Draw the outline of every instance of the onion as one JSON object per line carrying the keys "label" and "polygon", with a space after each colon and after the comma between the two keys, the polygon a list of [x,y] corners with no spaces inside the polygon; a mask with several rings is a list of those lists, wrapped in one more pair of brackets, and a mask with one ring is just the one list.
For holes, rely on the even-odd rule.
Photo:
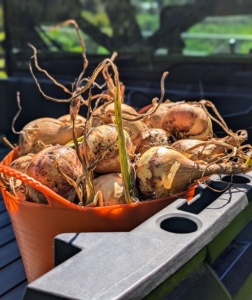
{"label": "onion", "polygon": [[[114,103],[105,103],[105,104],[94,111],[92,115],[91,120],[92,127],[96,127],[103,124],[115,124],[115,118]],[[131,139],[133,143],[136,148],[139,148],[141,144],[142,139],[141,137],[141,133],[142,131],[147,129],[147,127],[142,120],[132,121],[123,119],[123,126],[124,128],[130,136]],[[136,118],[132,115],[137,115],[137,113],[135,109],[130,106],[126,104],[121,104],[122,110],[122,114],[129,119],[133,119]]]}
{"label": "onion", "polygon": [[[52,189],[56,193],[64,198],[70,200],[74,200],[69,198],[75,195],[73,185],[65,178],[68,177],[75,182],[82,173],[82,166],[77,156],[76,151],[68,147],[59,145],[55,145],[47,148],[41,151],[33,157],[27,169],[26,174],[31,177],[40,182],[44,185]],[[43,203],[47,203],[46,197],[41,193],[31,187],[27,185],[27,189],[26,191],[27,197],[36,202]]]}
{"label": "onion", "polygon": [[[70,123],[70,124],[72,123],[71,119],[71,115],[69,114],[65,114],[67,115],[64,115],[58,118],[59,121],[66,123]],[[82,117],[84,116],[78,115],[77,115],[75,119],[75,124],[79,124],[83,123],[82,124],[86,122],[86,118]]]}
{"label": "onion", "polygon": [[212,124],[211,120],[201,105],[201,104],[195,102],[189,103],[183,103],[176,105],[172,106],[164,115],[161,122],[162,128],[169,132],[173,136],[177,139],[190,139],[207,140],[213,136]]}
{"label": "onion", "polygon": [[[99,107],[92,113],[91,122],[91,126],[94,127],[104,124],[113,124],[115,119],[115,117],[114,102],[110,103],[106,103]],[[121,103],[121,107],[122,111],[122,115],[126,117],[130,117],[131,115],[135,115],[136,117],[137,113],[136,110],[132,107],[126,104]]]}
{"label": "onion", "polygon": [[26,173],[26,171],[34,155],[35,154],[30,154],[18,158],[11,162],[10,167],[23,173]]}
{"label": "onion", "polygon": [[187,153],[191,155],[190,160],[201,160],[209,163],[217,159],[226,155],[229,149],[228,145],[234,146],[238,146],[244,142],[247,138],[247,132],[244,130],[240,130],[233,136],[229,136],[222,138],[217,139],[217,138],[208,141],[204,141],[189,139],[185,139],[179,140],[172,144],[171,147],[182,153]]}
{"label": "onion", "polygon": [[148,130],[147,125],[143,123],[144,122],[140,120],[136,121],[133,121],[123,120],[123,126],[124,130],[128,133],[131,139],[133,144],[136,148],[137,149],[139,149],[141,146],[143,138],[142,134]]}
{"label": "onion", "polygon": [[218,164],[213,164],[208,166],[194,162],[177,151],[167,147],[157,146],[150,149],[143,154],[136,166],[136,173],[139,184],[139,188],[144,195],[149,198],[155,198],[164,197],[184,191],[188,188],[189,184],[200,178],[204,175],[205,176],[216,174],[239,174],[251,170],[251,166],[238,164],[234,162],[230,162]]}
{"label": "onion", "polygon": [[[157,109],[154,113],[144,118],[144,122],[151,128],[162,128],[162,126],[161,122],[164,115],[170,108],[171,107],[171,103],[170,101],[166,101],[168,102],[161,103]],[[148,113],[152,111],[153,109],[157,104],[156,102],[150,109],[148,109],[146,113]]]}
{"label": "onion", "polygon": [[136,148],[136,152],[142,154],[152,147],[157,146],[167,146],[171,144],[170,140],[169,139],[169,135],[165,130],[157,128],[150,128],[152,129],[148,129],[142,132],[142,138],[140,146]]}
{"label": "onion", "polygon": [[[111,124],[112,125],[101,125],[95,128],[92,128],[88,133],[85,139],[80,146],[80,150],[83,157],[85,157],[92,164],[98,161],[94,170],[95,172],[102,173],[120,173],[120,166],[118,144],[118,135],[116,126]],[[124,131],[127,152],[130,159],[134,159],[134,154],[135,148],[132,143],[131,139],[126,131]]]}
{"label": "onion", "polygon": [[115,173],[111,173],[109,174],[101,175],[94,180],[94,187],[96,192],[101,191],[103,198],[103,206],[108,206],[112,205],[125,204],[126,202],[124,190],[124,187],[122,179],[121,174]]}
{"label": "onion", "polygon": [[[30,122],[23,128],[20,135],[19,134],[18,149],[19,155],[21,156],[33,151],[35,144],[39,141],[47,145],[52,144],[59,144],[63,145],[72,140],[73,138],[72,133],[73,129],[71,124],[65,124],[65,123],[53,118],[41,118]],[[76,133],[78,137],[82,135],[83,129],[82,124],[76,124],[75,129],[76,129]]]}
{"label": "onion", "polygon": [[[24,192],[24,188],[25,184],[20,180],[13,177],[10,177],[6,175],[1,174],[1,176],[5,183],[9,186],[11,193],[15,194],[14,195],[20,191],[22,193]],[[33,156],[34,155],[30,154],[18,158],[11,162],[10,167],[14,169],[23,173],[26,173],[26,171],[32,159]],[[21,194],[19,197],[24,198]]]}
{"label": "onion", "polygon": [[201,160],[207,162],[211,162],[215,160],[221,156],[224,156],[226,148],[221,145],[217,145],[216,143],[211,143],[211,141],[203,141],[197,140],[183,139],[177,141],[171,145],[171,147],[184,154],[186,153],[190,155],[190,159],[193,160]]}

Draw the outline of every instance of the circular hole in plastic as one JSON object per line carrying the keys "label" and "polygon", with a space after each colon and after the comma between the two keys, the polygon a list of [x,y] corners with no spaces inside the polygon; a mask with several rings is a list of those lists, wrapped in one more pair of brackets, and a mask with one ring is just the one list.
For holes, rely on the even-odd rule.
{"label": "circular hole in plastic", "polygon": [[231,182],[237,184],[243,184],[250,183],[250,179],[246,177],[237,175],[233,175],[233,176],[228,175],[221,178],[222,181],[230,183],[228,182]]}
{"label": "circular hole in plastic", "polygon": [[162,221],[160,225],[161,229],[162,229],[169,232],[182,234],[186,233],[190,233],[194,232],[198,230],[198,226],[197,223],[190,219],[182,217],[171,217]]}

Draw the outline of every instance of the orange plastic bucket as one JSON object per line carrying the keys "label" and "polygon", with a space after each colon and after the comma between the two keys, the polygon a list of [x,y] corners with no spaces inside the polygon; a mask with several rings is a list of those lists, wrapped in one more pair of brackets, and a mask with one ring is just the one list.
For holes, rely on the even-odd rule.
{"label": "orange plastic bucket", "polygon": [[7,167],[17,156],[16,151],[11,151],[4,159],[0,165],[0,172],[19,179],[40,191],[45,195],[50,205],[47,205],[29,202],[24,199],[18,199],[2,187],[1,190],[6,207],[9,213],[23,261],[28,281],[31,282],[44,274],[53,268],[54,264],[54,238],[57,234],[75,232],[109,232],[130,231],[175,200],[180,196],[189,198],[193,196],[194,190],[193,186],[185,192],[170,197],[137,203],[94,208],[90,207],[80,207],[69,202],[55,193],[50,189],[24,174]]}

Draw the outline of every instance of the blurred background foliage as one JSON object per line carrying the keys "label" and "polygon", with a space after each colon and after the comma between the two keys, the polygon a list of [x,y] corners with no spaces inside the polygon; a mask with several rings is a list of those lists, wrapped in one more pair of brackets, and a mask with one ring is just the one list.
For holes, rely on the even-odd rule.
{"label": "blurred background foliage", "polygon": [[[237,44],[236,51],[237,54],[248,54],[252,48],[252,14],[250,15],[214,16],[205,18],[200,22],[196,23],[185,31],[188,35],[183,39],[185,46],[183,50],[184,55],[207,55],[217,53],[229,53],[229,37],[221,39],[218,35],[222,34],[231,35],[251,35],[251,41],[247,40],[241,41]],[[135,17],[143,38],[147,38],[157,31],[160,26],[160,13],[165,6],[176,6],[188,4],[193,4],[194,0],[146,0],[142,1],[138,0],[131,0],[131,4],[135,9]],[[81,16],[102,31],[102,32],[110,37],[113,37],[113,29],[110,23],[110,19],[105,11],[101,1],[96,0],[92,4],[92,10],[88,1],[82,1],[83,10],[81,12]],[[62,28],[48,34],[52,40],[56,40],[61,45],[62,49],[73,52],[80,52],[81,50],[77,37],[72,28]],[[92,40],[92,37],[88,36],[83,33],[86,43],[88,53],[106,54],[110,52],[101,45],[99,45]],[[190,37],[191,33],[196,34],[206,34],[206,38]],[[52,44],[51,51],[59,51]]]}
{"label": "blurred background foliage", "polygon": [[[168,24],[174,20],[168,17],[161,21],[161,16],[164,10],[169,12],[168,16],[173,16],[172,12],[184,7],[183,13],[187,13],[187,7],[191,8],[203,3],[205,1],[197,0],[130,0],[126,1],[110,0],[74,0],[72,9],[68,11],[66,6],[61,16],[69,16],[69,18],[82,18],[88,24],[96,28],[105,36],[116,41],[115,45],[119,45],[121,41],[125,42],[122,48],[118,50],[134,53],[135,45],[140,45],[153,36],[161,29],[162,23]],[[205,15],[199,20],[195,19],[195,22],[191,22],[189,27],[184,26],[183,32],[178,32],[175,50],[180,47],[180,54],[194,56],[200,56],[218,54],[230,54],[230,40],[236,40],[235,50],[235,54],[240,55],[247,55],[251,53],[252,45],[252,14],[247,14],[243,7],[244,15],[234,9],[227,10],[234,12],[231,14],[227,13],[223,15],[218,15],[218,6],[216,15]],[[60,15],[60,8],[55,1],[39,2],[40,10],[39,20],[36,26],[37,34],[47,46],[49,51],[58,52],[58,51],[71,52],[81,52],[81,47],[74,28],[70,26],[51,31],[49,29],[59,23],[57,16]],[[86,44],[86,49],[88,54],[108,54],[112,52],[106,45],[90,34],[91,30],[86,34],[83,29],[82,34]],[[7,76],[3,73],[4,65],[4,21],[2,0],[0,0],[0,67],[1,71],[0,76]],[[157,46],[155,50],[155,55],[165,55],[173,53],[169,47],[172,41],[168,41],[166,47],[164,42]],[[241,1],[245,3],[252,0],[220,0],[223,6],[240,5]],[[31,15],[32,9],[31,1],[25,0],[26,4],[22,4],[26,9],[29,8],[28,14]],[[127,37],[127,31],[136,33],[133,40]],[[184,18],[184,14],[178,14],[182,24]],[[50,7],[51,9],[49,16],[44,13],[43,10],[47,11]],[[125,15],[120,14],[116,15],[121,8]],[[55,20],[54,17],[54,10],[59,8],[59,12],[55,12]],[[172,35],[172,31],[168,31],[167,36]],[[224,8],[220,4],[219,11]],[[11,0],[14,4],[16,0]],[[14,14],[18,11],[14,9]]]}

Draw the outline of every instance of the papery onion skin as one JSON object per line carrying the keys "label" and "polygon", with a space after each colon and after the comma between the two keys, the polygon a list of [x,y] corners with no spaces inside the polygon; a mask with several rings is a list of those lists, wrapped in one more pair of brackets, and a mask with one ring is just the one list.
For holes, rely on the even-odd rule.
{"label": "papery onion skin", "polygon": [[122,180],[121,174],[117,173],[111,173],[109,174],[101,175],[94,180],[94,187],[96,192],[101,191],[103,198],[103,206],[109,206],[113,205],[126,204],[123,181]]}
{"label": "papery onion skin", "polygon": [[[47,148],[41,151],[33,157],[27,169],[26,174],[31,177],[40,182],[67,200],[71,192],[73,192],[73,187],[65,178],[63,174],[69,177],[73,180],[76,181],[78,177],[82,174],[82,166],[77,156],[76,151],[68,147],[59,145],[55,145]],[[32,198],[33,202],[47,203],[46,198],[39,192],[28,186],[27,187],[27,195]]]}
{"label": "papery onion skin", "polygon": [[[118,136],[117,129],[115,125],[109,124],[111,125],[101,125],[95,128],[93,128],[87,133],[86,141],[84,140],[80,146],[80,150],[83,157],[86,155],[90,162],[92,164],[99,160],[95,167],[94,171],[98,173],[120,173],[119,149],[118,148]],[[133,159],[135,155],[135,148],[127,132],[124,131],[126,146],[127,151],[129,159]],[[87,147],[85,146],[87,142]]]}
{"label": "papery onion skin", "polygon": [[172,106],[164,115],[162,119],[161,124],[162,128],[168,132],[177,139],[190,139],[207,140],[213,137],[213,133],[212,124],[211,120],[201,105],[201,104],[193,102],[183,103]]}
{"label": "papery onion skin", "polygon": [[[189,158],[192,160],[201,160],[209,163],[225,155],[225,147],[212,143],[213,144],[208,144],[204,143],[205,141],[196,140],[192,139],[181,139],[172,144],[171,147],[182,153],[187,153],[193,156]],[[195,146],[197,146],[197,147],[191,150],[189,149]]]}
{"label": "papery onion skin", "polygon": [[[115,123],[115,117],[114,102],[110,103],[106,103],[98,107],[92,114],[90,123],[92,127],[96,127],[100,125],[108,124],[112,124]],[[129,105],[122,103],[121,106],[122,111],[122,115],[126,117],[129,117],[133,115],[137,116],[137,113],[135,109]]]}
{"label": "papery onion skin", "polygon": [[[59,120],[52,118],[40,118],[30,122],[21,130],[21,134],[19,135],[18,148],[19,155],[21,156],[29,153],[37,142],[40,141],[47,145],[53,144],[57,144],[64,145],[73,139],[73,131],[72,124],[66,124]],[[82,132],[83,132],[83,128],[82,124],[76,124],[75,128],[76,130],[77,137],[81,136]]]}
{"label": "papery onion skin", "polygon": [[[170,102],[161,103],[155,112],[148,116],[144,118],[144,122],[151,128],[158,128],[162,129],[162,124],[161,122],[164,115],[170,108],[171,106],[171,102]],[[154,106],[149,109],[148,109],[146,113],[148,113],[152,111],[155,107],[155,105],[152,105]]]}
{"label": "papery onion skin", "polygon": [[[10,167],[11,168],[12,168],[23,173],[26,173],[28,167],[32,159],[33,155],[26,155],[17,158],[13,161],[11,162]],[[22,188],[24,185],[22,181],[13,177],[13,187],[17,193],[21,186]],[[3,180],[9,184],[10,177],[6,175],[2,174],[3,178]]]}
{"label": "papery onion skin", "polygon": [[[90,123],[92,127],[96,127],[102,125],[111,124],[115,124],[115,119],[114,102],[112,103],[106,103],[103,105],[97,108],[93,113],[91,117],[91,121]],[[132,121],[122,119],[124,130],[126,130],[130,136],[131,139],[133,143],[136,147],[137,148],[140,146],[141,142],[141,132],[147,128],[147,126],[142,120]],[[132,107],[126,104],[121,104],[122,111],[122,115],[129,119],[134,119],[137,115],[137,111]]]}
{"label": "papery onion skin", "polygon": [[[63,115],[57,119],[62,122],[69,123],[71,124],[72,123],[71,116],[70,114],[65,114],[67,115]],[[82,123],[83,125],[86,121],[86,118],[80,115],[77,115],[75,119],[75,123],[78,124]]]}
{"label": "papery onion skin", "polygon": [[201,160],[209,163],[215,161],[220,158],[226,155],[229,149],[228,145],[233,146],[239,146],[247,139],[248,135],[246,130],[240,130],[233,136],[227,136],[223,138],[215,138],[208,141],[203,141],[191,139],[182,139],[175,142],[170,146],[182,153],[192,154],[192,158],[191,156],[190,159],[195,160]]}
{"label": "papery onion skin", "polygon": [[23,173],[26,173],[26,171],[34,155],[32,154],[28,154],[30,155],[27,155],[19,157],[18,158],[11,162],[10,167]]}
{"label": "papery onion skin", "polygon": [[171,144],[170,139],[170,135],[165,130],[158,128],[151,128],[143,131],[142,132],[142,138],[140,146],[137,148],[136,149],[136,153],[138,153],[142,154],[152,147],[157,146],[168,146]]}
{"label": "papery onion skin", "polygon": [[142,133],[146,131],[148,129],[147,125],[142,122],[141,120],[135,121],[133,121],[123,120],[123,126],[124,130],[128,133],[131,139],[133,144],[136,148],[136,152],[141,146],[142,142],[142,137],[143,139]]}
{"label": "papery onion skin", "polygon": [[140,189],[143,194],[151,199],[156,198],[164,197],[184,191],[188,188],[189,184],[200,178],[204,175],[205,176],[216,174],[235,174],[244,173],[250,171],[252,167],[247,165],[242,165],[234,162],[230,162],[217,164],[213,164],[209,166],[199,164],[189,159],[179,152],[169,147],[156,146],[151,148],[144,153],[136,165],[136,174]]}

